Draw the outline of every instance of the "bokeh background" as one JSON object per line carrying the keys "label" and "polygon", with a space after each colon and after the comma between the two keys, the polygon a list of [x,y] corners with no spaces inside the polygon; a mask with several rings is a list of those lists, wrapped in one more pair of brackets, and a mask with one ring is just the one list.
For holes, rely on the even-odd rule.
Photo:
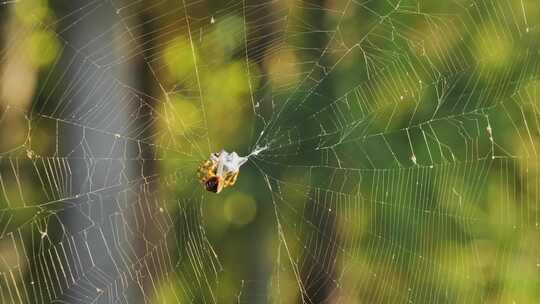
{"label": "bokeh background", "polygon": [[[345,0],[139,1],[101,0],[87,1],[7,0],[0,3],[0,303],[540,303],[539,107],[540,3],[532,0],[378,1]],[[196,169],[211,153],[224,149],[246,155],[263,147],[241,170],[237,184],[218,195],[206,193],[197,180]]]}

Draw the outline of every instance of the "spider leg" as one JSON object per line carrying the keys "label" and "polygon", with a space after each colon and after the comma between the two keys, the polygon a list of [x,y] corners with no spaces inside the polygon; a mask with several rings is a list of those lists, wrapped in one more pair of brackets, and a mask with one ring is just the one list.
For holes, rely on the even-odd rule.
{"label": "spider leg", "polygon": [[227,176],[226,181],[227,186],[233,186],[236,182],[239,172],[237,171],[238,172],[231,173]]}

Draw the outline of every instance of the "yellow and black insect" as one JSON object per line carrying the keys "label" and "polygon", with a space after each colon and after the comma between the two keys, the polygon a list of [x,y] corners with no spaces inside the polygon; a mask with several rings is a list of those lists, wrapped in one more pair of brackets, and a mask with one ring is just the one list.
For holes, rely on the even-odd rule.
{"label": "yellow and black insect", "polygon": [[198,170],[199,179],[207,191],[216,193],[220,193],[224,188],[232,186],[235,184],[239,174],[239,169],[241,165],[245,163],[248,159],[247,157],[240,157],[236,152],[229,153],[224,150],[220,152],[211,154],[210,158],[201,164]]}

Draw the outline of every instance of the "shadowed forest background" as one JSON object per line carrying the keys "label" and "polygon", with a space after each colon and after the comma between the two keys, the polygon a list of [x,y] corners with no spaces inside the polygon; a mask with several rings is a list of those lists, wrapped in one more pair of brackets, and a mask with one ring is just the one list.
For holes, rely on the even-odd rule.
{"label": "shadowed forest background", "polygon": [[[374,0],[196,0],[89,0],[0,0],[0,303],[540,303],[540,164],[537,150],[540,146],[540,3],[532,0]],[[237,183],[219,194],[206,192],[197,178],[197,166],[222,149],[245,156],[259,149],[241,169]]]}

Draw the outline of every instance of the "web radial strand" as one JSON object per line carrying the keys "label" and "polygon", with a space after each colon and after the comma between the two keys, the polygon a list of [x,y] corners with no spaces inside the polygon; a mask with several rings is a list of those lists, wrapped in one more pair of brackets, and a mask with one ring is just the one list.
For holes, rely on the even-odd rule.
{"label": "web radial strand", "polygon": [[[540,6],[531,0],[449,2],[427,1],[292,1],[270,0],[220,1],[73,1],[65,5],[34,0],[0,1],[0,108],[0,302],[5,303],[220,303],[425,303],[534,302],[538,296],[540,262],[538,164],[540,67],[538,50]],[[196,178],[197,167],[212,153],[222,149],[250,157],[239,172],[238,181],[218,195],[207,194]]]}

